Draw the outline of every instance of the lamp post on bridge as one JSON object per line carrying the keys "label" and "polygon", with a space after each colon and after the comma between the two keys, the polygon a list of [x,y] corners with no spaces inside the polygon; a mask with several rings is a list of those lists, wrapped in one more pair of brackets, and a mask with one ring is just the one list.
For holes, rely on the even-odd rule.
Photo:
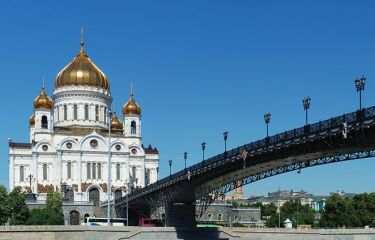
{"label": "lamp post on bridge", "polygon": [[268,111],[265,115],[264,113],[264,119],[266,126],[266,135],[268,138],[269,134],[269,124],[271,119],[271,115]]}
{"label": "lamp post on bridge", "polygon": [[170,175],[171,177],[171,172],[172,160],[170,160],[168,161],[169,165]]}
{"label": "lamp post on bridge", "polygon": [[311,98],[309,97],[307,97],[303,99],[303,107],[305,111],[305,125],[308,125],[308,109],[310,108]]}
{"label": "lamp post on bridge", "polygon": [[201,145],[202,151],[202,161],[206,160],[205,159],[205,152],[206,144],[204,141]]}
{"label": "lamp post on bridge", "polygon": [[359,92],[360,108],[358,109],[362,110],[362,91],[364,91],[364,89],[366,81],[367,78],[363,76],[361,78],[357,78],[355,81],[355,84],[357,92]]}
{"label": "lamp post on bridge", "polygon": [[225,145],[225,152],[227,152],[227,143],[228,135],[228,131],[225,131],[223,134]]}
{"label": "lamp post on bridge", "polygon": [[186,167],[187,158],[187,154],[189,153],[185,152],[184,151],[184,156],[185,170],[186,170],[187,165]]}

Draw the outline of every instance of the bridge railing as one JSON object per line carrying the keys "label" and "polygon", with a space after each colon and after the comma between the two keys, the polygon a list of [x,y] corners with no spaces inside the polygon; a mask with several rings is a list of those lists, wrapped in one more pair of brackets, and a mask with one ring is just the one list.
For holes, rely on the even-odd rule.
{"label": "bridge railing", "polygon": [[301,139],[303,137],[314,135],[325,131],[340,128],[343,122],[349,125],[375,118],[375,106],[368,108],[349,113],[312,124],[277,134],[264,139],[258,140],[244,145],[230,150],[212,157],[173,174],[147,186],[141,189],[133,191],[132,195],[144,194],[186,178],[188,171],[193,176],[197,173],[204,170],[204,168],[222,161],[231,161],[238,158],[240,154],[240,149],[244,149],[250,153],[255,152],[264,151],[265,147],[280,144],[284,144],[287,142],[293,142],[297,139]]}

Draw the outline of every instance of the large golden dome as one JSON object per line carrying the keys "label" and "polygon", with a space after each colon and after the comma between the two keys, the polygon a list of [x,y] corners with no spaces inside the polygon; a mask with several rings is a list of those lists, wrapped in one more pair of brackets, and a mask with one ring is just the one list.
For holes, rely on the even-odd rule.
{"label": "large golden dome", "polygon": [[68,64],[65,68],[60,71],[57,76],[55,82],[55,88],[66,86],[92,86],[109,90],[110,86],[109,81],[105,74],[93,63],[86,53],[83,48],[83,42],[81,42],[81,48],[79,52],[72,62]]}
{"label": "large golden dome", "polygon": [[43,85],[41,94],[34,100],[34,108],[37,109],[39,108],[52,109],[53,103],[52,101],[45,91],[45,87]]}
{"label": "large golden dome", "polygon": [[131,89],[130,98],[127,102],[123,107],[122,110],[124,115],[140,115],[141,113],[141,108],[135,101],[133,95],[133,85],[131,82]]}
{"label": "large golden dome", "polygon": [[123,129],[123,125],[118,118],[116,112],[114,112],[114,114],[111,120],[111,129],[116,130],[121,130]]}

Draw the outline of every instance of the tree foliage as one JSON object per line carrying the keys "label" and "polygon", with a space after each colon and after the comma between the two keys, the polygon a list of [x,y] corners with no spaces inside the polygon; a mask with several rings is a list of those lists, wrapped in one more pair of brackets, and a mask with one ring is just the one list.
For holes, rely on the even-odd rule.
{"label": "tree foliage", "polygon": [[8,197],[6,188],[2,185],[0,185],[0,225],[3,225],[8,222],[9,214],[10,213],[8,207],[7,208]]}
{"label": "tree foliage", "polygon": [[49,192],[47,194],[46,207],[44,208],[38,208],[32,209],[30,217],[27,221],[26,224],[31,225],[60,225],[64,224],[64,216],[62,210],[62,198],[59,192]]}
{"label": "tree foliage", "polygon": [[25,201],[26,197],[26,193],[22,192],[21,188],[20,187],[16,187],[9,193],[8,198],[8,208],[10,212],[9,218],[10,216],[9,223],[11,225],[24,225],[29,217],[30,213]]}
{"label": "tree foliage", "polygon": [[[306,205],[301,205],[301,202],[298,200],[294,200],[290,201],[287,201],[280,209],[280,227],[282,227],[284,222],[288,217],[292,222],[293,226],[296,227],[298,223],[298,225],[313,225],[315,220],[315,215],[313,210],[310,206]],[[275,211],[271,216],[266,222],[266,226],[269,227],[278,227],[279,223],[279,214]]]}
{"label": "tree foliage", "polygon": [[366,193],[355,195],[353,198],[340,196],[338,193],[332,195],[327,199],[325,208],[322,214],[320,222],[321,227],[337,228],[346,227],[355,227],[374,226],[375,214],[375,193],[368,194]]}

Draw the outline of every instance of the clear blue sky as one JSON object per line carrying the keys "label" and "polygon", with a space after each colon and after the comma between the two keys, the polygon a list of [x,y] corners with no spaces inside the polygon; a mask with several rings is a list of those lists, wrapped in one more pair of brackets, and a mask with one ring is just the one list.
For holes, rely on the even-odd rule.
{"label": "clear blue sky", "polygon": [[[128,98],[130,80],[135,82],[135,97],[143,109],[143,139],[146,146],[150,143],[159,148],[161,175],[166,176],[168,169],[167,161],[173,158],[173,171],[183,168],[183,152],[187,150],[189,164],[198,162],[201,158],[200,143],[207,141],[207,155],[211,156],[223,151],[222,132],[229,130],[229,148],[265,137],[263,114],[268,111],[272,113],[270,130],[272,134],[304,125],[304,115],[302,104],[303,97],[308,96],[312,97],[310,120],[316,121],[354,110],[358,107],[358,97],[353,82],[356,77],[365,74],[368,78],[364,98],[364,106],[375,105],[375,1],[249,1],[86,1],[8,1],[0,4],[0,43],[1,95],[2,111],[0,121],[0,184],[8,184],[7,138],[11,137],[18,142],[27,142],[29,138],[28,119],[33,110],[32,101],[39,94],[43,75],[45,76],[48,93],[52,93],[55,75],[75,56],[79,48],[80,28],[84,25],[86,49],[90,57],[107,75],[111,82],[112,92],[118,111]],[[246,189],[246,195],[262,194],[279,189],[301,189],[322,195],[341,188],[349,192],[375,191],[374,179],[375,159],[367,159],[306,169],[299,175],[295,172],[275,177],[250,185]]]}

